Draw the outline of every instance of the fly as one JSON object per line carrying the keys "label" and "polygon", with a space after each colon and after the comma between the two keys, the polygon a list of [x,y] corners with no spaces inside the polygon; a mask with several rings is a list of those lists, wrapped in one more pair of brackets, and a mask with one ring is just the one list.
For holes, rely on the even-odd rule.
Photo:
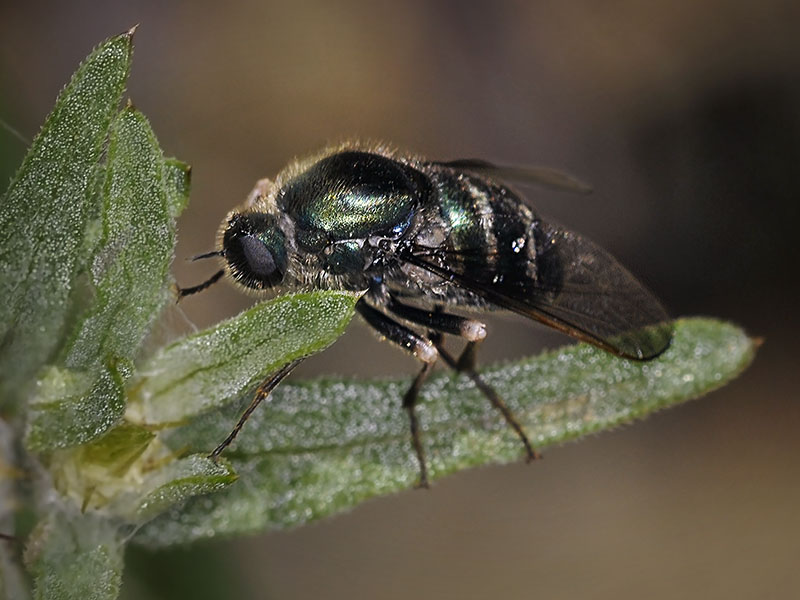
{"label": "fly", "polygon": [[[503,168],[474,158],[440,163],[375,147],[345,145],[293,163],[272,180],[260,180],[244,204],[227,214],[219,231],[217,250],[195,258],[220,257],[224,267],[201,285],[179,289],[179,298],[201,291],[225,276],[246,290],[267,296],[306,290],[344,290],[364,292],[355,310],[380,335],[421,360],[422,367],[403,399],[402,405],[409,417],[412,445],[419,464],[419,486],[427,487],[427,468],[416,409],[420,390],[437,359],[469,377],[520,438],[528,461],[539,457],[517,419],[476,370],[477,347],[487,334],[482,321],[456,314],[451,309],[510,310],[624,358],[645,362],[661,354],[671,343],[672,325],[659,300],[607,252],[578,234],[548,223],[503,179],[521,180],[581,193],[589,188],[567,175],[548,168]],[[284,367],[260,385],[253,400],[229,436],[210,455],[215,459],[231,443],[252,411],[302,359]],[[467,345],[457,358],[443,347],[444,334],[464,339]]]}

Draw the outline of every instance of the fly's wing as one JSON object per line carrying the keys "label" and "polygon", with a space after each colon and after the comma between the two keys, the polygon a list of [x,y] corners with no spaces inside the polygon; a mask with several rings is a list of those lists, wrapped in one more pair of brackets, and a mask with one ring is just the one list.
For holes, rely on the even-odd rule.
{"label": "fly's wing", "polygon": [[493,253],[463,252],[447,255],[419,248],[403,258],[408,262],[438,275],[457,286],[470,291],[498,306],[537,320],[560,331],[623,357],[638,360],[648,360],[661,354],[670,345],[673,329],[670,319],[658,299],[608,253],[589,240],[574,233],[540,223],[533,259],[523,253],[499,250]]}
{"label": "fly's wing", "polygon": [[588,193],[593,190],[590,186],[568,173],[553,168],[540,166],[520,167],[513,167],[496,165],[490,162],[479,159],[460,159],[452,161],[436,162],[432,164],[462,171],[468,171],[502,180],[507,180],[533,184],[565,192]]}

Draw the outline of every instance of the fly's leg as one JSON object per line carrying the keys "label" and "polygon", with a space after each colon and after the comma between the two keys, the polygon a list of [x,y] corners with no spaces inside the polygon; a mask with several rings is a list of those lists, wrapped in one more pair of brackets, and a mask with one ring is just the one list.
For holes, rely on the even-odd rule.
{"label": "fly's leg", "polygon": [[206,289],[217,282],[224,276],[225,272],[224,270],[219,270],[207,280],[201,284],[186,288],[177,287],[177,301],[179,301],[186,296],[198,293]]}
{"label": "fly's leg", "polygon": [[409,419],[412,445],[416,454],[419,466],[419,479],[416,487],[423,488],[428,488],[427,469],[424,448],[422,444],[418,418],[416,412],[416,406],[419,396],[419,392],[432,369],[434,364],[433,362],[425,362],[421,370],[414,380],[411,386],[404,395],[402,402],[403,409],[407,412]]}
{"label": "fly's leg", "polygon": [[387,309],[395,315],[407,321],[423,326],[432,331],[442,334],[454,335],[473,343],[481,342],[486,336],[486,329],[484,324],[479,321],[443,312],[438,307],[434,310],[427,310],[405,304],[391,296],[387,304]]}
{"label": "fly's leg", "polygon": [[388,340],[398,345],[403,349],[425,363],[434,363],[438,357],[437,350],[431,341],[396,321],[387,315],[370,305],[363,298],[356,303],[356,309],[367,322],[372,327],[382,336]]}
{"label": "fly's leg", "polygon": [[456,369],[460,372],[465,373],[471,371],[475,371],[477,368],[477,351],[480,340],[468,342],[459,356],[457,362]]}
{"label": "fly's leg", "polygon": [[407,413],[409,418],[411,441],[419,464],[419,480],[416,487],[424,488],[428,487],[426,460],[422,443],[418,417],[416,413],[416,406],[420,389],[427,378],[438,356],[434,343],[394,320],[390,317],[371,306],[362,299],[356,304],[356,309],[371,327],[388,340],[396,344],[422,361],[423,366],[409,389],[403,397],[402,406]]}
{"label": "fly's leg", "polygon": [[303,358],[299,358],[289,363],[259,385],[252,401],[226,439],[213,450],[208,457],[216,461],[219,456],[233,441],[247,420],[255,409],[288,374],[298,365],[302,362]]}
{"label": "fly's leg", "polygon": [[[463,373],[469,377],[480,391],[501,414],[507,423],[515,432],[525,447],[527,463],[540,458],[540,454],[533,447],[524,430],[514,415],[497,393],[490,385],[486,383],[474,369],[474,361],[475,348],[468,345],[459,359],[455,358],[439,344],[436,344],[437,350],[447,365],[453,369]],[[461,360],[467,352],[473,353],[472,359],[465,361]],[[463,363],[468,363],[472,361],[473,365],[462,366]]]}
{"label": "fly's leg", "polygon": [[424,326],[434,331],[456,335],[469,341],[457,360],[443,347],[440,338],[434,341],[438,353],[449,367],[468,376],[480,391],[499,412],[521,440],[525,449],[527,462],[540,458],[540,454],[534,449],[524,430],[514,415],[494,389],[484,381],[476,371],[477,349],[480,342],[485,338],[486,332],[484,324],[474,320],[446,313],[438,305],[435,310],[429,311],[401,303],[395,298],[391,298],[387,306],[392,313],[410,322]]}

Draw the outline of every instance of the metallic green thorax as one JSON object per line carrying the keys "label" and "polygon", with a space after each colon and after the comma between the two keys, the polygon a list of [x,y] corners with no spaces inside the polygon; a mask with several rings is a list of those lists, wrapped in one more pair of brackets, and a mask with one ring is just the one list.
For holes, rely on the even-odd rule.
{"label": "metallic green thorax", "polygon": [[286,184],[278,200],[278,205],[284,213],[292,216],[298,231],[298,242],[309,250],[316,250],[320,243],[341,240],[364,238],[381,234],[394,237],[401,234],[408,226],[415,210],[427,195],[427,186],[420,173],[404,164],[377,154],[351,151],[335,154],[321,160]]}

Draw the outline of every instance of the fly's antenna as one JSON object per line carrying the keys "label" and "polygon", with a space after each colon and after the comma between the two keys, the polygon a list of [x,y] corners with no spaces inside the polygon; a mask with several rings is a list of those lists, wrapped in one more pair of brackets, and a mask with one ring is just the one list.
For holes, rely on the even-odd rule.
{"label": "fly's antenna", "polygon": [[[177,291],[178,295],[177,300],[178,302],[186,296],[201,292],[217,282],[224,276],[225,270],[221,269],[204,282],[198,285],[186,288],[183,288],[177,285]],[[210,258],[217,256],[224,256],[224,251],[220,250],[216,250],[191,257],[190,261],[195,261],[203,259]]]}

